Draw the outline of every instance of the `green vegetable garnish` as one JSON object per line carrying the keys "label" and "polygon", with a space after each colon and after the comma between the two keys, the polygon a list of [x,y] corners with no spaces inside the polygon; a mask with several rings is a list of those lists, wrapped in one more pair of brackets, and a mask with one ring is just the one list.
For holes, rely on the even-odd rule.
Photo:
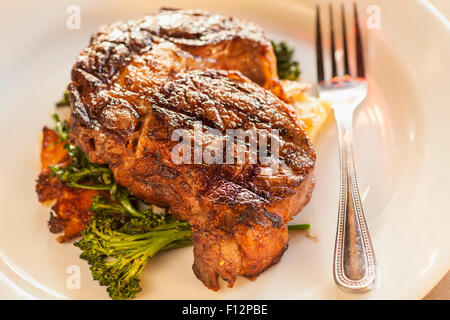
{"label": "green vegetable garnish", "polygon": [[141,291],[140,280],[140,274],[151,257],[161,251],[191,245],[191,228],[189,223],[176,220],[169,215],[157,215],[148,210],[140,212],[143,216],[142,218],[131,216],[123,205],[112,204],[102,198],[96,197],[93,202],[91,209],[94,213],[86,230],[82,231],[82,239],[74,245],[83,251],[80,257],[89,263],[91,272],[94,279],[99,281],[100,285],[106,286],[110,297],[116,300],[133,299]]}
{"label": "green vegetable garnish", "polygon": [[58,107],[68,106],[70,105],[69,100],[69,92],[70,91],[66,90],[63,95],[63,96],[60,101],[59,101],[55,104],[57,108]]}
{"label": "green vegetable garnish", "polygon": [[[107,166],[103,165],[95,164],[89,161],[85,153],[80,149],[68,143],[63,147],[67,149],[68,153],[72,160],[72,162],[68,165],[62,166],[54,165],[50,166],[52,176],[56,176],[67,185],[72,187],[95,190],[111,190],[114,184],[112,182],[112,172]],[[79,181],[86,181],[84,183]]]}
{"label": "green vegetable garnish", "polygon": [[298,224],[296,225],[288,225],[288,230],[307,230],[311,228],[311,225],[309,224]]}
{"label": "green vegetable garnish", "polygon": [[290,47],[287,43],[283,41],[279,42],[271,41],[277,60],[277,65],[278,75],[280,79],[293,80],[297,80],[300,75],[300,71],[298,62],[293,60],[294,49]]}
{"label": "green vegetable garnish", "polygon": [[56,124],[55,130],[59,136],[59,139],[62,141],[67,141],[69,138],[69,126],[67,121],[60,121],[59,117],[57,114],[53,114],[51,115],[54,120]]}

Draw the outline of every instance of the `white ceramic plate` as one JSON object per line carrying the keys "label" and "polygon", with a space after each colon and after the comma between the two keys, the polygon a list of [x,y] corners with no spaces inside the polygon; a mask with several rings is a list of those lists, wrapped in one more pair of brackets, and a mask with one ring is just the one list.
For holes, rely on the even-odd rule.
{"label": "white ceramic plate", "polygon": [[[217,292],[208,291],[195,277],[191,269],[193,259],[191,247],[165,253],[152,260],[143,274],[141,298],[204,299],[262,298],[283,299],[386,298],[422,298],[450,267],[450,217],[449,213],[450,169],[450,135],[449,74],[450,40],[449,23],[427,2],[407,0],[385,1],[377,0],[381,15],[381,29],[367,30],[365,37],[367,46],[370,87],[369,97],[355,115],[356,155],[357,171],[364,205],[379,263],[380,275],[378,287],[369,293],[354,295],[342,292],[335,287],[332,274],[332,262],[338,198],[338,158],[335,126],[331,121],[316,141],[317,161],[317,186],[310,204],[295,218],[295,222],[312,224],[312,231],[320,240],[314,242],[297,233],[291,234],[290,245],[282,260],[253,282],[240,277],[233,289],[224,288]],[[300,61],[304,80],[311,83],[315,80],[315,62],[313,46],[314,2],[310,1],[229,0],[220,2],[192,0],[188,4],[184,1],[110,1],[106,2],[76,1],[81,9],[81,30],[71,30],[66,27],[68,1],[3,1],[0,14],[2,47],[0,54],[0,132],[1,139],[0,230],[0,298],[108,298],[105,289],[92,280],[87,264],[78,258],[79,250],[71,244],[58,244],[46,225],[50,211],[38,203],[34,190],[35,180],[39,170],[39,153],[38,136],[43,125],[50,122],[49,115],[68,82],[70,69],[78,52],[87,44],[89,36],[102,24],[122,19],[135,18],[154,11],[161,6],[203,8],[251,20],[263,26],[271,37],[287,40],[297,48],[296,55]],[[81,289],[71,289],[66,285],[71,265],[80,266]],[[366,9],[374,1],[358,1],[361,15],[367,18]]]}

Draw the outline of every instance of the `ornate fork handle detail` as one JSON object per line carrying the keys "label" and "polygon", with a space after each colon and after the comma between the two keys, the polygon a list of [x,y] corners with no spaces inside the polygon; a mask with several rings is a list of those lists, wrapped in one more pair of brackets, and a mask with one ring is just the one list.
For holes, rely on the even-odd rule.
{"label": "ornate fork handle detail", "polygon": [[376,279],[376,260],[370,236],[368,230],[361,202],[354,164],[353,151],[352,120],[352,112],[347,112],[354,108],[334,108],[337,123],[339,139],[341,184],[338,215],[338,222],[334,258],[334,277],[337,284],[343,289],[362,292],[370,289],[374,286]]}

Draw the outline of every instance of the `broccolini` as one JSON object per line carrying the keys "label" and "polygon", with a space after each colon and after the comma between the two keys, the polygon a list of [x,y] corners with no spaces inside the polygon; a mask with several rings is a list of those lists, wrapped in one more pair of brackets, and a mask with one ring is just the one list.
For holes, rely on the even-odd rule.
{"label": "broccolini", "polygon": [[290,47],[287,43],[283,41],[279,42],[271,41],[277,60],[277,66],[278,74],[280,79],[293,80],[297,80],[300,75],[300,71],[298,62],[293,60],[294,49]]}
{"label": "broccolini", "polygon": [[132,217],[124,212],[128,211],[122,205],[109,203],[100,198],[95,198],[91,208],[94,213],[86,230],[82,231],[82,239],[74,245],[83,251],[80,257],[89,263],[91,272],[94,279],[99,281],[100,285],[107,286],[107,290],[111,298],[120,300],[127,299],[133,299],[141,291],[140,280],[140,274],[151,257],[161,251],[191,245],[191,229],[189,223],[179,221],[170,216],[158,215],[148,210],[143,218]]}

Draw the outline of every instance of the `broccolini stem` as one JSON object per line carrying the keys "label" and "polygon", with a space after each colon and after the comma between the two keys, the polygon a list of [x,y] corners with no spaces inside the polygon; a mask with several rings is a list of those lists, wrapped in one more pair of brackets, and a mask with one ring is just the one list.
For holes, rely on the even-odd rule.
{"label": "broccolini stem", "polygon": [[[173,228],[168,228],[165,230],[158,230],[154,231],[152,230],[141,234],[137,234],[131,235],[115,231],[113,234],[120,240],[115,242],[115,246],[119,247],[124,246],[131,244],[135,245],[136,241],[147,240],[157,238],[169,238],[173,235],[178,234],[184,234],[186,237],[186,234],[189,238],[191,234],[191,230],[180,230],[176,228],[176,224],[171,224]],[[123,241],[124,238],[127,241]]]}
{"label": "broccolini stem", "polygon": [[121,190],[120,189],[118,193],[117,191],[117,198],[120,202],[132,216],[140,218],[144,218],[145,216],[145,214],[137,210],[131,203],[128,197],[128,192]]}
{"label": "broccolini stem", "polygon": [[295,225],[288,225],[288,230],[307,230],[311,228],[311,225],[309,224],[297,224]]}
{"label": "broccolini stem", "polygon": [[61,176],[61,180],[64,181],[71,181],[76,182],[83,178],[87,177],[92,176],[96,177],[101,176],[104,174],[109,174],[110,172],[111,171],[107,168],[100,167],[96,168],[86,168],[81,170],[81,171],[69,174],[63,175]]}
{"label": "broccolini stem", "polygon": [[127,213],[127,211],[123,206],[116,204],[109,203],[95,202],[95,206],[94,203],[92,208],[91,206],[91,210],[95,212],[96,211],[104,210],[108,210],[108,213],[113,214],[123,214]]}
{"label": "broccolini stem", "polygon": [[191,234],[191,231],[174,231],[170,232],[170,231],[164,236],[158,236],[151,246],[146,251],[146,255],[150,256],[148,257],[153,257],[154,255],[160,251],[165,249],[168,245],[175,241],[187,238],[190,238]]}
{"label": "broccolini stem", "polygon": [[60,101],[59,100],[56,104],[55,103],[56,107],[68,106],[70,105],[69,100],[69,92],[70,91],[66,90],[63,95],[63,96]]}
{"label": "broccolini stem", "polygon": [[175,249],[184,247],[193,245],[191,238],[185,238],[187,239],[183,239],[177,240],[169,244],[165,249],[166,250]]}
{"label": "broccolini stem", "polygon": [[112,184],[106,185],[107,184],[90,185],[80,184],[76,182],[67,182],[67,185],[72,187],[84,189],[93,190],[100,190],[98,191],[107,190],[111,190],[112,186]]}
{"label": "broccolini stem", "polygon": [[61,141],[67,141],[69,137],[69,134],[68,125],[67,121],[61,122],[58,115],[55,113],[56,114],[52,114],[52,118],[55,120],[56,124],[56,132],[57,132],[59,136]]}

